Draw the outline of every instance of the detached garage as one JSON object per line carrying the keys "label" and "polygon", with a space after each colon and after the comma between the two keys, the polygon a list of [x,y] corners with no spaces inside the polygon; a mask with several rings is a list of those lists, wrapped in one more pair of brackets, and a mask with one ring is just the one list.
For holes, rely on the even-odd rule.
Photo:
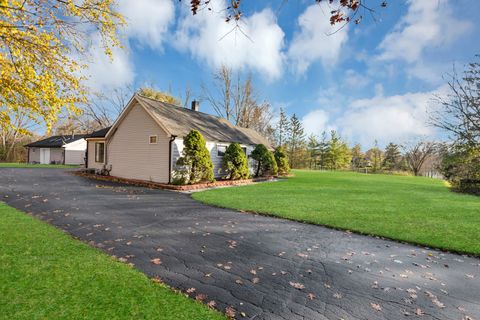
{"label": "detached garage", "polygon": [[27,151],[27,162],[34,164],[56,164],[79,165],[85,164],[85,156],[87,145],[85,138],[89,135],[65,135],[63,136],[54,136],[26,145]]}

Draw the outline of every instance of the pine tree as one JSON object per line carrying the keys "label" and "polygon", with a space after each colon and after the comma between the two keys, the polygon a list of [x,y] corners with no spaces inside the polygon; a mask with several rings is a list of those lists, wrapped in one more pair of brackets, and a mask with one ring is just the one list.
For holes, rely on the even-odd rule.
{"label": "pine tree", "polygon": [[304,156],[303,154],[305,150],[305,135],[302,123],[297,117],[294,113],[290,119],[288,134],[288,147],[289,161],[292,168],[298,168],[301,164],[301,160]]}
{"label": "pine tree", "polygon": [[289,121],[287,117],[283,108],[281,106],[280,111],[279,120],[276,127],[276,141],[278,146],[284,146],[286,142],[286,138],[288,133]]}
{"label": "pine tree", "polygon": [[391,142],[387,146],[385,150],[384,157],[382,165],[386,170],[395,170],[400,169],[401,165],[402,153],[401,155],[400,149],[398,145]]}
{"label": "pine tree", "polygon": [[333,170],[346,168],[350,165],[351,159],[350,149],[348,147],[347,143],[342,140],[335,130],[331,130],[331,137],[329,141],[326,156],[326,167]]}
{"label": "pine tree", "polygon": [[249,170],[247,158],[244,152],[239,143],[231,143],[227,148],[224,156],[222,162],[222,168],[228,173],[228,178],[232,180],[245,179],[249,178]]}
{"label": "pine tree", "polygon": [[182,180],[183,183],[189,183],[191,184],[203,181],[214,181],[213,166],[209,152],[206,147],[206,143],[200,132],[196,130],[192,130],[183,140],[184,148],[182,152],[182,157],[178,159],[177,164],[178,165],[186,168],[186,175]]}

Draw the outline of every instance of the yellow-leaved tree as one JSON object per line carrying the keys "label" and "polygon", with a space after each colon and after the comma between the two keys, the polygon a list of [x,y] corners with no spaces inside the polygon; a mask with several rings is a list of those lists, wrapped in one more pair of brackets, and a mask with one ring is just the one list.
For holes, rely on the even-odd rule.
{"label": "yellow-leaved tree", "polygon": [[89,35],[95,32],[101,36],[104,53],[112,58],[112,48],[121,46],[117,33],[119,27],[125,23],[124,18],[116,9],[115,0],[0,0],[0,124],[5,128],[16,126],[14,119],[19,112],[26,114],[31,121],[45,124],[49,131],[55,122],[59,113],[63,110],[78,114],[80,111],[77,105],[86,100],[86,89],[82,84],[81,69],[86,66],[77,60],[86,56],[85,41]]}
{"label": "yellow-leaved tree", "polygon": [[181,103],[179,99],[175,97],[168,93],[149,87],[143,87],[138,90],[139,94],[146,97],[163,102],[172,104],[177,106],[181,106]]}

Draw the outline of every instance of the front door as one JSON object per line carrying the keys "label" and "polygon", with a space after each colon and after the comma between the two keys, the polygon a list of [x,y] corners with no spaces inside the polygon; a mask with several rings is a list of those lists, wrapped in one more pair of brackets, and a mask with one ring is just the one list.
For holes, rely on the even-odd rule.
{"label": "front door", "polygon": [[50,162],[50,149],[48,148],[41,148],[40,151],[40,163],[43,164],[49,164]]}

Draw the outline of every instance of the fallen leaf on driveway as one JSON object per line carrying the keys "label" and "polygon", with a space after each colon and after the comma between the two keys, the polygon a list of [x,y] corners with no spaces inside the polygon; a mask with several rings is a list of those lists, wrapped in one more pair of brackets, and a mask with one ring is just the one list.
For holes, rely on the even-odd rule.
{"label": "fallen leaf on driveway", "polygon": [[425,314],[424,311],[419,308],[418,307],[415,311],[415,315],[419,316],[423,316]]}
{"label": "fallen leaf on driveway", "polygon": [[156,259],[152,259],[151,262],[156,265],[160,265],[161,264],[161,260],[158,258],[154,258]]}
{"label": "fallen leaf on driveway", "polygon": [[156,276],[152,278],[152,281],[156,283],[161,283],[161,278],[158,276]]}
{"label": "fallen leaf on driveway", "polygon": [[216,306],[216,302],[213,300],[212,300],[208,302],[207,305],[208,307],[213,308]]}
{"label": "fallen leaf on driveway", "polygon": [[256,284],[259,283],[260,279],[256,277],[252,279],[252,283]]}
{"label": "fallen leaf on driveway", "polygon": [[257,273],[255,269],[251,269],[250,272],[251,274],[256,275]]}
{"label": "fallen leaf on driveway", "polygon": [[196,289],[192,287],[192,288],[187,289],[186,292],[190,294],[191,293],[195,292],[196,290]]}
{"label": "fallen leaf on driveway", "polygon": [[236,314],[236,313],[235,309],[231,306],[229,306],[225,308],[225,315],[230,318],[234,318]]}
{"label": "fallen leaf on driveway", "polygon": [[316,298],[315,294],[311,293],[310,292],[307,296],[308,299],[310,300],[314,300]]}
{"label": "fallen leaf on driveway", "polygon": [[301,290],[305,288],[306,287],[302,284],[297,282],[289,282],[290,285],[295,288]]}
{"label": "fallen leaf on driveway", "polygon": [[195,300],[200,301],[202,301],[206,299],[208,297],[204,294],[199,294],[195,296]]}
{"label": "fallen leaf on driveway", "polygon": [[240,279],[235,280],[236,283],[241,285],[242,283],[243,285],[243,281]]}
{"label": "fallen leaf on driveway", "polygon": [[342,294],[338,293],[334,293],[333,297],[337,299],[341,299],[343,297]]}
{"label": "fallen leaf on driveway", "polygon": [[375,303],[370,303],[371,307],[375,310],[377,311],[381,311],[382,309],[380,305]]}
{"label": "fallen leaf on driveway", "polygon": [[308,254],[302,253],[298,253],[297,256],[304,258],[308,258]]}

